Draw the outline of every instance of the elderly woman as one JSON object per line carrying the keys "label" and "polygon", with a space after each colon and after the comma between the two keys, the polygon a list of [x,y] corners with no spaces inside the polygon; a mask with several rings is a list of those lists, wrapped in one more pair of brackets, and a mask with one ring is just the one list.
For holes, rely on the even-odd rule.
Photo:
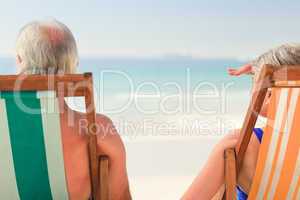
{"label": "elderly woman", "polygon": [[[57,21],[54,20],[50,21],[38,21],[27,24],[20,32],[17,39],[16,50],[16,60],[18,68],[18,73],[32,74],[67,73],[76,73],[78,62],[78,54],[75,40],[70,30],[63,24]],[[91,188],[89,178],[87,143],[86,139],[83,135],[79,133],[79,128],[80,120],[85,118],[84,114],[71,110],[65,103],[65,108],[69,112],[63,112],[61,119],[62,130],[62,136],[64,159],[66,170],[66,176],[69,192],[70,199],[89,199]],[[112,200],[130,199],[129,186],[126,167],[125,149],[120,137],[109,118],[101,114],[97,114],[96,119],[96,123],[102,127],[109,127],[102,129],[108,133],[103,133],[106,137],[98,139],[98,147],[101,147],[101,150],[110,157],[110,171],[109,178],[110,196]],[[75,122],[73,126],[67,125],[67,118],[71,114]]]}
{"label": "elderly woman", "polygon": [[[211,200],[224,183],[224,151],[228,148],[234,148],[237,144],[240,134],[240,130],[236,130],[224,137],[214,148],[209,157],[207,162],[184,195],[183,200]],[[230,75],[237,76],[244,74],[250,74],[254,75],[254,84],[255,84],[259,73],[263,65],[270,64],[278,68],[283,65],[300,65],[300,44],[286,44],[273,49],[263,54],[253,61],[237,69],[229,69],[228,71]],[[252,181],[255,171],[258,154],[261,140],[263,136],[263,129],[259,128],[255,128],[253,131],[253,136],[250,141],[246,154],[244,162],[238,178],[237,195],[239,200],[245,200],[250,189]],[[262,108],[259,114],[263,117],[266,117],[268,104],[271,94],[267,94]]]}

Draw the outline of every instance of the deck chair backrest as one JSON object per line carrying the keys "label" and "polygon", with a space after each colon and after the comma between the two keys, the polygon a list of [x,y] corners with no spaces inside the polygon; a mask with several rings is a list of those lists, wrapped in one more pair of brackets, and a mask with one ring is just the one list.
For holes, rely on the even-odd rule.
{"label": "deck chair backrest", "polygon": [[285,82],[285,87],[273,87],[271,99],[269,106],[267,123],[261,145],[254,179],[251,188],[249,199],[254,199],[258,200],[263,199],[290,199],[300,199],[300,155],[299,151],[300,147],[300,84],[294,81]]}
{"label": "deck chair backrest", "polygon": [[[240,131],[241,136],[236,147],[226,149],[224,153],[225,163],[225,184],[226,188],[223,198],[232,200],[236,198],[236,192],[237,180],[239,180],[239,184],[249,190],[249,200],[258,200],[267,199],[269,200],[300,199],[300,138],[300,66],[280,66],[264,65],[256,82],[250,104],[241,130]],[[271,97],[268,110],[267,122],[260,147],[255,173],[251,184],[239,176],[241,171],[246,153],[251,137],[255,137],[253,131],[258,117],[264,104],[265,98],[271,88]]]}
{"label": "deck chair backrest", "polygon": [[0,180],[0,199],[68,199],[68,192],[65,177],[65,170],[63,157],[61,133],[60,118],[58,110],[58,100],[53,91],[46,92],[32,91],[30,92],[27,91],[23,92],[4,92],[0,93]]}
{"label": "deck chair backrest", "polygon": [[[58,109],[59,104],[64,97],[76,97],[80,96],[85,98],[85,103],[87,123],[88,127],[87,132],[90,174],[91,180],[91,198],[95,200],[100,198],[104,199],[108,199],[108,189],[106,176],[108,169],[107,158],[99,164],[99,156],[97,153],[97,138],[93,131],[95,131],[95,109],[93,91],[92,73],[86,73],[84,74],[52,75],[14,75],[0,76],[0,167],[0,199],[19,199],[23,200],[42,199],[48,200],[55,199],[68,199],[68,191],[63,157],[60,120],[60,115]],[[99,179],[100,175],[104,176],[103,181]],[[100,164],[104,170],[99,170]]]}

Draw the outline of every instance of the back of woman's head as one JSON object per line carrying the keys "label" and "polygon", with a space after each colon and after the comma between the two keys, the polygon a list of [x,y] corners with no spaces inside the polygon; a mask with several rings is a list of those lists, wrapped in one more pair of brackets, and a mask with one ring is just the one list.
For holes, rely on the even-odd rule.
{"label": "back of woman's head", "polygon": [[251,64],[253,68],[253,71],[255,75],[255,79],[256,81],[261,70],[264,65],[269,64],[275,67],[276,68],[280,68],[287,65],[289,66],[300,65],[300,43],[287,43],[276,48],[272,49],[258,57],[258,58],[252,61]]}

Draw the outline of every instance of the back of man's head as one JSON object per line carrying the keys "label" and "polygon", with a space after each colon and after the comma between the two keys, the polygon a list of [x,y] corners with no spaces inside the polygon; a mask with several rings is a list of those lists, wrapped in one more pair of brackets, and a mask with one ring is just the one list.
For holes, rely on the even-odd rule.
{"label": "back of man's head", "polygon": [[75,73],[78,63],[78,55],[76,43],[74,38],[71,32],[67,26],[55,20],[51,20],[49,21],[35,21],[30,23],[26,25],[21,29],[17,39],[16,46],[16,52],[17,56],[20,61],[20,71],[27,74],[38,74]]}

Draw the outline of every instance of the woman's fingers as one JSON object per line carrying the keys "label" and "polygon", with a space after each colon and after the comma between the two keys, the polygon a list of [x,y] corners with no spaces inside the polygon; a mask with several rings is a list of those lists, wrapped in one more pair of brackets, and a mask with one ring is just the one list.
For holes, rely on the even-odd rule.
{"label": "woman's fingers", "polygon": [[227,70],[229,74],[229,75],[233,76],[237,76],[240,75],[239,70],[231,68],[227,68],[229,69]]}

